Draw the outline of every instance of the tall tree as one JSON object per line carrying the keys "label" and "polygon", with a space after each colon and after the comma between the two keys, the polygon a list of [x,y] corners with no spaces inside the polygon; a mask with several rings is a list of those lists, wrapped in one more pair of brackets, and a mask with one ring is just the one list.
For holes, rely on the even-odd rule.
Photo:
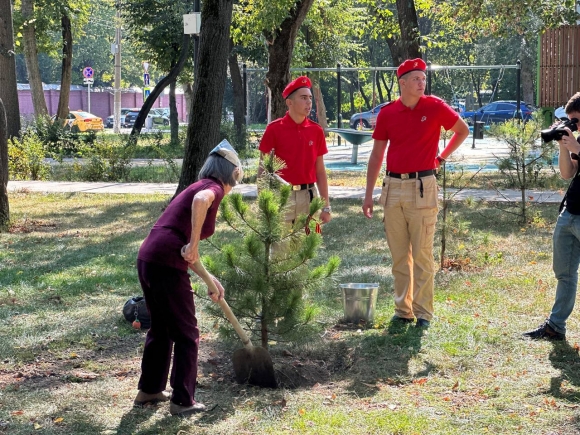
{"label": "tall tree", "polygon": [[61,18],[62,32],[62,40],[63,44],[62,53],[61,83],[57,113],[57,118],[65,120],[69,112],[69,106],[70,88],[72,81],[72,67],[73,45],[73,40],[71,22],[67,12],[64,10]]}
{"label": "tall tree", "polygon": [[[127,29],[126,33],[133,46],[143,59],[156,66],[165,76],[174,71],[179,62],[180,54],[187,48],[183,45],[185,40],[189,48],[189,38],[183,38],[183,15],[187,12],[191,2],[184,0],[121,0],[121,14]],[[170,113],[172,141],[178,142],[178,132],[177,113],[175,99],[175,85],[177,78],[177,74],[172,74],[172,82],[165,84],[170,86]]]}
{"label": "tall tree", "polygon": [[16,75],[15,52],[15,46],[13,34],[13,29],[12,8],[10,0],[0,0],[0,10],[6,11],[0,15],[0,98],[8,109],[7,112],[7,128],[6,132],[8,138],[18,136],[20,132],[20,114],[17,87]]}
{"label": "tall tree", "polygon": [[47,116],[48,114],[47,105],[45,100],[43,86],[41,78],[38,60],[38,52],[36,38],[36,28],[34,12],[34,0],[21,0],[21,12],[24,27],[23,30],[24,52],[32,98],[35,115],[36,117]]}
{"label": "tall tree", "polygon": [[232,16],[233,0],[206,0],[202,4],[200,42],[192,100],[187,133],[186,147],[182,170],[176,194],[180,192],[196,180],[197,175],[210,150],[218,143],[222,104],[225,88],[228,60],[230,49],[230,28]]}
{"label": "tall tree", "polygon": [[280,118],[286,113],[286,104],[282,97],[282,93],[285,87],[290,81],[290,67],[296,39],[298,31],[314,1],[315,0],[297,0],[290,5],[290,7],[286,12],[285,17],[278,27],[272,28],[264,29],[263,33],[268,43],[268,71],[266,75],[266,83],[269,89],[270,97],[270,107],[271,119]]}
{"label": "tall tree", "polygon": [[405,59],[420,58],[421,56],[420,43],[420,34],[417,13],[414,0],[396,0],[397,11],[402,44],[403,55]]}
{"label": "tall tree", "polygon": [[7,140],[8,136],[5,107],[1,98],[0,99],[0,233],[8,227],[10,218],[9,211],[9,203],[7,191],[8,175],[8,147]]}

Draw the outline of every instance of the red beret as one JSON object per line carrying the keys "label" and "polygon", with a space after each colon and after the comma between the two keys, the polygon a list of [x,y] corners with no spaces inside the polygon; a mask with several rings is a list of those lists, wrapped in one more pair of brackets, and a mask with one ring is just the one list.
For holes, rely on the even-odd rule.
{"label": "red beret", "polygon": [[398,67],[397,72],[397,77],[400,78],[405,74],[414,71],[421,71],[426,72],[426,64],[420,57],[415,59],[409,59],[405,61]]}
{"label": "red beret", "polygon": [[309,78],[305,76],[300,76],[288,84],[284,90],[282,94],[283,98],[286,99],[295,91],[302,88],[311,88],[311,82]]}

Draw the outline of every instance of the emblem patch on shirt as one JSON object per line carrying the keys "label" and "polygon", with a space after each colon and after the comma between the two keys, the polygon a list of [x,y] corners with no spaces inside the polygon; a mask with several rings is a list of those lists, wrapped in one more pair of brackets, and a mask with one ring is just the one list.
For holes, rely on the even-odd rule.
{"label": "emblem patch on shirt", "polygon": [[427,121],[425,120],[427,119],[426,116],[424,116],[421,118],[421,122]]}
{"label": "emblem patch on shirt", "polygon": [[312,146],[313,145],[313,141],[311,139],[309,142],[309,146]]}

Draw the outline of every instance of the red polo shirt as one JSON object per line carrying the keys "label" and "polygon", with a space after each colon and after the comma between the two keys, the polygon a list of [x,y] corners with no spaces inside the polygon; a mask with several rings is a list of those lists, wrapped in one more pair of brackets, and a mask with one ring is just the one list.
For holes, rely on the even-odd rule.
{"label": "red polo shirt", "polygon": [[312,183],[317,182],[316,171],[316,159],[328,152],[324,132],[321,126],[307,118],[300,124],[294,122],[287,111],[285,116],[273,121],[267,126],[259,146],[261,152],[266,154],[273,150],[276,156],[286,162],[286,167],[281,171],[280,176],[289,183],[294,185]]}
{"label": "red polo shirt", "polygon": [[403,105],[400,99],[383,107],[379,113],[375,129],[372,138],[378,140],[385,140],[389,141],[386,160],[387,170],[398,173],[407,173],[434,169],[434,162],[437,155],[441,126],[446,130],[451,129],[460,116],[440,98],[432,96],[423,96],[415,107],[411,109]]}

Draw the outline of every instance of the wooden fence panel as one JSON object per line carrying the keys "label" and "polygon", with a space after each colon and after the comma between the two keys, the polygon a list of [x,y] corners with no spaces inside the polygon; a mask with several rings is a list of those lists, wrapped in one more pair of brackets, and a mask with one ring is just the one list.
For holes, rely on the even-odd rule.
{"label": "wooden fence panel", "polygon": [[549,29],[541,35],[540,48],[540,90],[539,107],[558,107],[564,105],[574,93],[580,92],[580,25],[567,25],[553,29]]}

